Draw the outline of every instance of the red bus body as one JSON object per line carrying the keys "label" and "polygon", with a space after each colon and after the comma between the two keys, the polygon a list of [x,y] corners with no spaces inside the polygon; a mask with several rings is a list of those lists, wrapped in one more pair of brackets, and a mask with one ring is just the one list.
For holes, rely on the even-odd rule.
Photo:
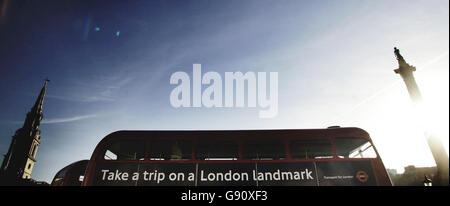
{"label": "red bus body", "polygon": [[[297,129],[275,130],[240,130],[202,131],[117,131],[106,136],[96,147],[87,166],[83,183],[83,186],[99,185],[95,183],[96,175],[100,171],[99,165],[112,163],[116,164],[139,165],[148,165],[155,164],[162,165],[166,164],[171,165],[197,165],[208,165],[232,163],[234,168],[238,168],[240,164],[265,164],[269,163],[290,164],[314,163],[314,167],[317,164],[351,164],[361,162],[368,163],[372,169],[368,178],[372,178],[373,185],[382,186],[392,186],[391,182],[382,161],[367,132],[358,128],[339,128],[317,129]],[[157,140],[187,140],[192,141],[192,157],[188,160],[150,160],[148,157],[152,142]],[[296,159],[291,156],[289,141],[303,139],[323,139],[331,141],[333,157],[320,159]],[[243,143],[250,141],[255,141],[274,140],[274,139],[283,141],[286,149],[286,158],[281,159],[261,160],[251,160],[243,158]],[[235,160],[202,160],[196,159],[197,144],[204,141],[229,141],[234,142],[239,145],[239,157]],[[141,160],[105,160],[104,155],[108,147],[115,142],[123,140],[142,140],[146,143],[145,159]],[[339,158],[336,152],[336,148],[334,142],[342,138],[351,138],[367,140],[374,148],[376,154],[376,158],[358,158],[354,159],[346,158]],[[317,185],[324,185],[317,181]],[[197,181],[191,185],[197,185]],[[341,178],[341,176],[337,176],[334,178]],[[362,175],[360,174],[350,174],[353,175]],[[317,180],[320,177],[316,176]],[[364,178],[361,182],[365,181]]]}
{"label": "red bus body", "polygon": [[51,186],[81,186],[83,181],[81,179],[80,181],[80,176],[84,176],[84,175],[88,161],[89,160],[82,160],[73,163],[65,167],[56,173],[56,174],[52,181]]}

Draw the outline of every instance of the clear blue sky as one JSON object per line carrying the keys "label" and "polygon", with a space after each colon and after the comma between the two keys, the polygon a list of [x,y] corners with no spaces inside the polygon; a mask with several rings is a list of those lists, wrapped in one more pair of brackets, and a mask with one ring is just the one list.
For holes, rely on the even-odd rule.
{"label": "clear blue sky", "polygon": [[[449,1],[443,0],[363,1],[315,1],[287,0],[277,1],[261,0],[231,1],[63,1],[11,1],[0,27],[0,154],[6,154],[13,134],[21,125],[37,96],[47,76],[50,80],[44,105],[44,120],[41,126],[41,141],[32,178],[50,182],[56,172],[63,167],[77,160],[89,159],[96,144],[106,135],[116,130],[189,129],[323,128],[333,125],[361,127],[370,133],[387,167],[399,169],[407,165],[429,166],[433,163],[421,131],[417,128],[407,92],[399,76],[392,72],[397,66],[392,47],[397,46],[407,61],[417,67],[416,78],[435,118],[438,132],[448,148],[449,28]],[[279,114],[273,119],[259,119],[258,108],[172,108],[168,97],[174,86],[169,84],[170,75],[177,71],[184,71],[191,75],[194,63],[202,64],[202,71],[230,72],[265,71],[279,73]]]}

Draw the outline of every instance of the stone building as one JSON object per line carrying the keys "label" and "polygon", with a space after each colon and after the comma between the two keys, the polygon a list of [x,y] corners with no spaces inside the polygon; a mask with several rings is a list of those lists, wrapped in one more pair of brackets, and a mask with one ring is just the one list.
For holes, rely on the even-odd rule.
{"label": "stone building", "polygon": [[408,166],[406,166],[403,174],[398,174],[396,170],[388,169],[389,174],[394,186],[424,186],[426,179],[430,180],[433,185],[437,185],[436,181],[437,173],[437,168],[435,167],[416,167],[412,165]]}
{"label": "stone building", "polygon": [[45,80],[44,85],[34,105],[29,112],[28,112],[22,128],[18,129],[12,138],[10,146],[1,166],[0,172],[1,184],[5,185],[19,184],[25,182],[31,182],[31,175],[36,159],[35,159],[40,142],[40,133],[39,126],[43,116],[43,106],[46,89],[47,84],[49,80]]}

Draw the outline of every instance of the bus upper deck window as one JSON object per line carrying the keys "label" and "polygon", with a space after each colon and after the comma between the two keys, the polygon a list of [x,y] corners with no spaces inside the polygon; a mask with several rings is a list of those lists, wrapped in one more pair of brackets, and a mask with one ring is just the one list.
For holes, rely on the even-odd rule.
{"label": "bus upper deck window", "polygon": [[120,140],[111,144],[107,149],[104,156],[104,159],[109,160],[143,160],[145,156],[145,141],[139,140]]}
{"label": "bus upper deck window", "polygon": [[151,143],[149,156],[150,160],[190,160],[192,156],[192,143],[191,141],[179,140],[155,140],[151,142]]}
{"label": "bus upper deck window", "polygon": [[238,144],[234,142],[218,141],[219,142],[212,141],[210,142],[199,142],[197,146],[196,153],[196,159],[201,160],[237,160],[237,159],[239,155],[238,148]]}
{"label": "bus upper deck window", "polygon": [[268,160],[285,159],[286,157],[286,152],[285,147],[283,141],[279,141],[273,140],[275,141],[253,141],[245,142],[243,148],[243,158],[246,159],[255,159],[264,160],[264,159]]}
{"label": "bus upper deck window", "polygon": [[290,147],[291,157],[297,159],[312,159],[329,158],[333,158],[333,153],[330,140],[325,139],[313,139],[309,140],[292,140],[290,143]]}
{"label": "bus upper deck window", "polygon": [[65,177],[68,170],[68,168],[64,169],[60,171],[56,174],[54,179],[53,180],[51,184],[53,185],[51,186],[63,186],[64,177]]}
{"label": "bus upper deck window", "polygon": [[335,145],[337,154],[339,158],[375,158],[376,154],[374,149],[370,143],[370,142],[364,139],[358,138],[336,138],[335,141]]}

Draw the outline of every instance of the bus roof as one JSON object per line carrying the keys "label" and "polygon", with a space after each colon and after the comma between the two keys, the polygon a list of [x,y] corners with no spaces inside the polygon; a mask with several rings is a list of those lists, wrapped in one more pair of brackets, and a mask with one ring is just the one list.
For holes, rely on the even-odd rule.
{"label": "bus roof", "polygon": [[239,136],[240,138],[251,137],[288,137],[294,135],[311,136],[311,138],[330,137],[355,137],[364,138],[370,140],[369,134],[363,129],[355,127],[329,127],[331,128],[319,129],[275,129],[253,130],[122,130],[114,132],[106,136],[102,141],[117,138],[134,136],[132,137],[149,138],[159,136],[186,137],[185,138],[205,138],[213,136],[216,137],[224,137],[229,138]]}
{"label": "bus roof", "polygon": [[247,139],[281,138],[279,139],[288,138],[304,137],[311,138],[327,138],[331,137],[340,138],[340,137],[347,138],[362,138],[371,141],[369,134],[365,130],[355,127],[329,127],[331,128],[319,129],[276,129],[254,130],[122,130],[111,133],[102,139],[97,146],[94,152],[101,148],[106,144],[116,139],[140,139],[163,138],[177,138],[205,140],[214,139],[228,139],[232,140],[237,138],[240,139]]}

